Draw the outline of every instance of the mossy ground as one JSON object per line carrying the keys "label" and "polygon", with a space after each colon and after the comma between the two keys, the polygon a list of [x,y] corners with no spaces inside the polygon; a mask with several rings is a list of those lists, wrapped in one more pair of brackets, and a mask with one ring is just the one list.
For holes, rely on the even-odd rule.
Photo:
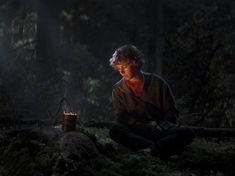
{"label": "mossy ground", "polygon": [[139,152],[133,153],[119,146],[109,138],[107,129],[89,128],[83,128],[79,129],[91,137],[97,146],[98,150],[102,153],[102,157],[88,160],[84,159],[77,160],[73,158],[64,158],[58,149],[52,146],[47,145],[45,141],[28,133],[21,134],[23,131],[13,132],[1,132],[0,139],[0,164],[0,175],[19,176],[23,175],[46,176],[82,176],[153,176],[186,176],[207,175],[212,176],[235,175],[234,161],[235,161],[235,146],[231,138],[223,141],[214,141],[211,139],[196,139],[193,144],[187,147],[183,153],[176,158],[171,158],[167,161],[162,161],[155,157],[151,156],[149,152]]}

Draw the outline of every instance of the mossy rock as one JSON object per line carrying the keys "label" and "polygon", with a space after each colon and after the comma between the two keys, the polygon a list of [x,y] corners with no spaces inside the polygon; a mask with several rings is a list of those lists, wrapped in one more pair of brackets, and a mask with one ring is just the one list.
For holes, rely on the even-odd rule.
{"label": "mossy rock", "polygon": [[75,158],[77,159],[75,160],[87,159],[91,159],[96,158],[101,156],[94,143],[89,137],[80,132],[68,132],[62,136],[60,143],[60,149],[61,153],[64,157]]}

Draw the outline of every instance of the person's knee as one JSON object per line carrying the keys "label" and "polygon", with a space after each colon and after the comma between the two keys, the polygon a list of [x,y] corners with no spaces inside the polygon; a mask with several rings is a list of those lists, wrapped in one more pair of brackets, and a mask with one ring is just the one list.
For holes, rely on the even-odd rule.
{"label": "person's knee", "polygon": [[183,142],[183,143],[187,144],[185,145],[192,143],[195,137],[195,135],[194,131],[190,128],[180,128],[176,130],[176,134],[181,142],[182,140]]}
{"label": "person's knee", "polygon": [[119,125],[116,124],[112,126],[109,131],[109,135],[111,138],[112,139],[117,142],[118,142],[122,139],[121,138],[125,136],[125,131],[124,127],[123,127]]}
{"label": "person's knee", "polygon": [[187,130],[186,128],[183,134],[183,137],[186,143],[190,144],[191,143],[192,143],[195,137],[195,133],[192,129],[188,128]]}

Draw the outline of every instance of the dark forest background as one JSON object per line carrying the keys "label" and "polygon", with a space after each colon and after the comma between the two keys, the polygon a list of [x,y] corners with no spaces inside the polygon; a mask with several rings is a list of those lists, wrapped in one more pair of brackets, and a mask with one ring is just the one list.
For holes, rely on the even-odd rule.
{"label": "dark forest background", "polygon": [[81,119],[87,120],[110,121],[114,120],[114,116],[111,95],[112,86],[120,77],[109,65],[108,61],[115,49],[121,45],[130,43],[135,45],[144,52],[146,59],[144,71],[157,73],[167,80],[175,95],[178,107],[181,113],[180,119],[183,124],[198,125],[213,127],[235,127],[235,29],[235,2],[231,0],[127,0],[72,0],[68,1],[60,0],[0,0],[0,119],[14,119],[29,120],[36,119],[54,121],[58,115],[58,109],[62,98],[66,97],[72,107],[73,112],[78,112]]}

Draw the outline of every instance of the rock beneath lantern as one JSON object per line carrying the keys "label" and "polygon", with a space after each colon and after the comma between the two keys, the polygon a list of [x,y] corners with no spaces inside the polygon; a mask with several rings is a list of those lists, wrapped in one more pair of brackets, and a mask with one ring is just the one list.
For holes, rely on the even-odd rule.
{"label": "rock beneath lantern", "polygon": [[74,132],[68,132],[64,134],[60,141],[60,148],[61,154],[65,157],[79,160],[80,159],[91,159],[96,158],[101,156],[94,143],[89,137],[84,134],[80,132],[76,132],[72,131]]}

